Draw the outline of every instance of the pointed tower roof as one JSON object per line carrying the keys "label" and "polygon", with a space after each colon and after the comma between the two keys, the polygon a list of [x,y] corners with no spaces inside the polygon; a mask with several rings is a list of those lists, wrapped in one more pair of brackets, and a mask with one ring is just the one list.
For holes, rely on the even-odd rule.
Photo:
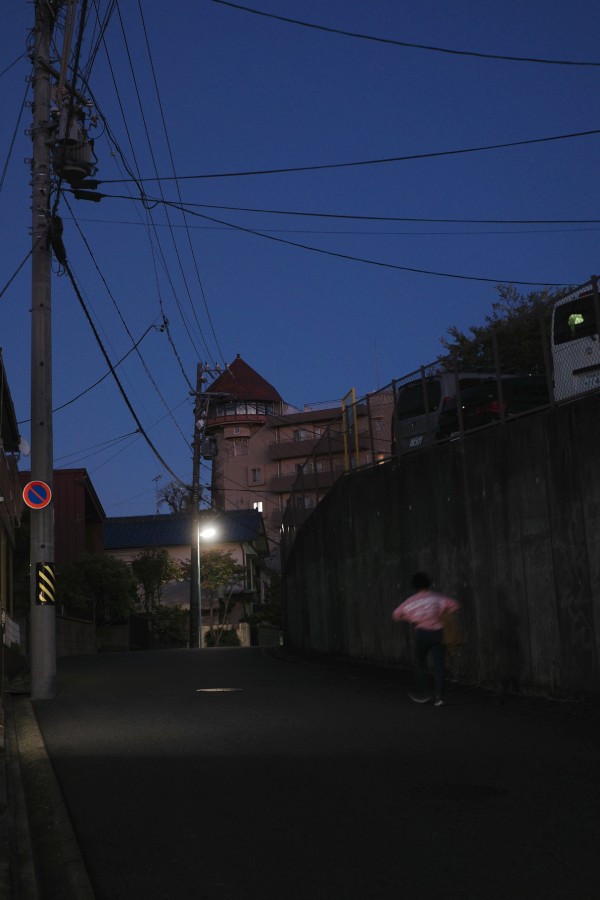
{"label": "pointed tower roof", "polygon": [[230,365],[208,388],[208,393],[227,393],[232,395],[235,399],[252,401],[283,402],[277,390],[243,360],[238,352],[237,357]]}

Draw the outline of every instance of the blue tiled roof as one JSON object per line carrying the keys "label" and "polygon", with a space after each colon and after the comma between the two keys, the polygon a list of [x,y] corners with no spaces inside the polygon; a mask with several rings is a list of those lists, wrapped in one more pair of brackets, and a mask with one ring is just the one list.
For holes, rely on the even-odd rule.
{"label": "blue tiled roof", "polygon": [[[192,544],[194,537],[194,518],[186,514],[157,514],[157,515],[122,517],[109,517],[104,522],[104,548],[108,550],[154,547],[166,547]],[[257,510],[233,510],[217,512],[200,511],[200,528],[212,525],[219,530],[214,543],[252,543],[259,554],[268,554],[268,548],[262,516]]]}

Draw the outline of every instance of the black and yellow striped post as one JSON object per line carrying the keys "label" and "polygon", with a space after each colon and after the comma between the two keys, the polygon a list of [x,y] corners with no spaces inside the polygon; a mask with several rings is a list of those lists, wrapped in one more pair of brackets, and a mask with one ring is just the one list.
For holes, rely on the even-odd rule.
{"label": "black and yellow striped post", "polygon": [[36,601],[37,605],[55,605],[55,567],[54,563],[36,563]]}

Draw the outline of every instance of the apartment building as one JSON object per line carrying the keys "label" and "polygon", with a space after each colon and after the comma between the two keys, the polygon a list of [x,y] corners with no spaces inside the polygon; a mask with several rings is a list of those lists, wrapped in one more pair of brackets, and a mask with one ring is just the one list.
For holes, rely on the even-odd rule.
{"label": "apartment building", "polygon": [[289,511],[300,524],[345,470],[383,458],[385,441],[389,445],[392,403],[375,409],[367,403],[356,404],[344,417],[341,405],[300,410],[286,404],[277,390],[238,355],[237,359],[207,388],[208,406],[205,433],[216,438],[218,451],[212,463],[212,500],[217,509],[256,509],[262,513],[271,551],[269,563],[274,569],[280,566],[279,544],[283,515],[292,497]]}

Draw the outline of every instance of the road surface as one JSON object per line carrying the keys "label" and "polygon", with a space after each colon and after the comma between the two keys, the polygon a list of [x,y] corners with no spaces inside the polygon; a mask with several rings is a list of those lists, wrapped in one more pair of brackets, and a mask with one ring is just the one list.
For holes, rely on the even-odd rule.
{"label": "road surface", "polygon": [[533,898],[579,900],[598,897],[600,878],[600,762],[597,725],[579,716],[577,707],[521,702],[504,705],[477,692],[453,690],[444,709],[414,704],[408,698],[399,673],[370,673],[349,667],[324,666],[287,660],[258,648],[104,654],[59,660],[58,697],[32,704],[73,825],[97,900],[196,900],[398,900],[402,898]]}

